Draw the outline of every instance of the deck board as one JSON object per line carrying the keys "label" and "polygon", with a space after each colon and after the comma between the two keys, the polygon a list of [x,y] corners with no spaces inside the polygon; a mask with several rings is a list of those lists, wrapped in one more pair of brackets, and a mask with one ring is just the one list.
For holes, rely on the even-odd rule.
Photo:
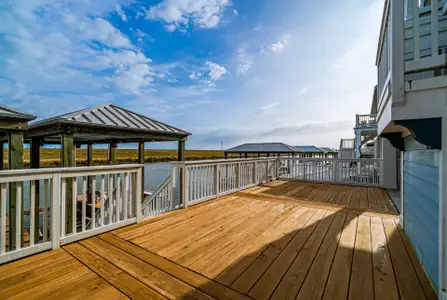
{"label": "deck board", "polygon": [[188,208],[152,218],[137,225],[130,226],[64,246],[60,249],[39,254],[0,266],[0,298],[27,299],[63,298],[102,299],[227,299],[387,299],[436,299],[436,294],[409,241],[398,225],[398,216],[394,213],[387,194],[380,189],[307,183],[276,181]]}

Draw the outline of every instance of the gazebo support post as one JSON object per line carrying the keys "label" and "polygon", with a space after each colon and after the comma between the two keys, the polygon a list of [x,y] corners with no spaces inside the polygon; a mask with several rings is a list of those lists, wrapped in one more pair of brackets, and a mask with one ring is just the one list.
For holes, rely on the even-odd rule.
{"label": "gazebo support post", "polygon": [[[22,185],[22,196],[20,200],[22,205],[21,204],[22,211],[20,214],[21,217],[22,229],[24,224],[23,211],[23,187],[22,183],[10,183],[9,203],[10,203],[8,215],[9,217],[9,232],[8,236],[9,242],[9,249],[14,251],[17,247],[17,245],[23,245],[23,229],[21,235],[21,240],[17,242],[15,234],[17,221],[16,216],[17,201],[17,197],[18,185]],[[17,169],[23,169],[24,165],[23,149],[24,139],[23,132],[19,131],[10,131],[8,137],[8,166],[10,170]]]}
{"label": "gazebo support post", "polygon": [[227,159],[228,159],[228,153],[225,152],[224,154],[224,158]]}
{"label": "gazebo support post", "polygon": [[[75,167],[74,146],[74,138],[73,133],[69,132],[61,134],[61,167]],[[73,213],[72,208],[73,201],[76,201],[76,199],[73,199],[73,178],[67,178],[66,181],[66,226],[66,234],[72,233],[72,229],[73,225],[72,220]]]}
{"label": "gazebo support post", "polygon": [[[30,142],[30,167],[34,169],[36,169],[40,168],[40,152],[41,140],[38,138],[32,138]],[[34,225],[35,230],[34,235],[34,239],[35,241],[39,241],[39,223],[40,219],[38,212],[39,212],[40,196],[40,187],[39,180],[37,180],[35,184],[35,207],[34,211],[38,214],[34,219],[35,220]],[[49,220],[43,220],[44,222]],[[34,234],[32,233],[30,232],[30,234]]]}
{"label": "gazebo support post", "polygon": [[109,143],[108,148],[108,156],[109,164],[115,165],[116,163],[116,150],[115,152],[116,144],[114,143]]}
{"label": "gazebo support post", "polygon": [[0,170],[4,170],[4,143],[0,143]]}
{"label": "gazebo support post", "polygon": [[244,156],[245,158],[246,160],[248,156],[248,155],[246,152]]}
{"label": "gazebo support post", "polygon": [[[138,163],[144,165],[145,161],[145,145],[144,141],[140,141],[138,145]],[[142,176],[141,180],[142,182],[141,184],[142,188],[142,192],[143,194],[141,199],[144,201],[144,191],[145,187],[144,170],[144,166],[143,168]]]}

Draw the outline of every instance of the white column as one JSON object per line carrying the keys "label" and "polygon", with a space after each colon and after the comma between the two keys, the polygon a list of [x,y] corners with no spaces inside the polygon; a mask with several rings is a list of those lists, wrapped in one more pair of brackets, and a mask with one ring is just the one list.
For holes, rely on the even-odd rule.
{"label": "white column", "polygon": [[382,158],[383,160],[382,177],[383,188],[396,189],[397,187],[397,150],[391,144],[387,139],[382,139]]}
{"label": "white column", "polygon": [[360,158],[360,152],[361,136],[361,131],[359,130],[355,130],[355,158]]}

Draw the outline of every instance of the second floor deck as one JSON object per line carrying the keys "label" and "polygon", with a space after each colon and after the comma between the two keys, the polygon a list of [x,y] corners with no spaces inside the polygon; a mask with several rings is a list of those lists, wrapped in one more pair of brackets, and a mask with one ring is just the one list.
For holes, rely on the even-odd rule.
{"label": "second floor deck", "polygon": [[395,208],[384,190],[375,188],[283,181],[275,181],[188,208],[157,216],[138,224],[66,245],[57,250],[43,253],[0,266],[1,297],[15,299],[71,298],[102,299],[329,299],[437,299],[406,235],[400,229]]}

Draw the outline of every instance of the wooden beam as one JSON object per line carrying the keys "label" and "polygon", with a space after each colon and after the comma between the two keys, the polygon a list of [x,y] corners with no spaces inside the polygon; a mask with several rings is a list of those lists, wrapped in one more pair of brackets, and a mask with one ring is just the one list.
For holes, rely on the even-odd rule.
{"label": "wooden beam", "polygon": [[[40,168],[40,150],[41,142],[40,138],[33,138],[30,142],[30,167],[34,169],[36,169]],[[35,186],[35,213],[40,211],[40,206],[39,208],[40,200],[40,189],[39,180],[37,180]],[[38,213],[37,214],[34,219],[35,220],[34,225],[35,230],[34,235],[34,239],[36,242],[39,241],[39,228],[40,228],[39,224],[40,218]],[[30,188],[30,192],[31,194],[31,190]],[[32,234],[31,231],[30,234]]]}
{"label": "wooden beam", "polygon": [[[74,162],[74,157],[73,153],[74,147],[74,138],[72,133],[65,133],[61,135],[61,167],[74,167],[75,163]],[[66,185],[66,234],[72,233],[72,217],[73,213],[72,208],[73,201],[77,201],[72,197],[73,191],[73,181],[71,178],[67,178]]]}
{"label": "wooden beam", "polygon": [[[16,223],[21,222],[22,226],[21,228],[23,229],[24,222],[23,213],[23,192],[22,192],[21,205],[22,213],[20,214],[21,220],[16,220],[17,199],[18,185],[24,185],[21,183],[10,183],[9,203],[10,203],[8,214],[9,216],[9,250],[15,250],[18,244],[22,245],[23,239],[23,230],[21,232],[21,240],[17,242],[15,233],[16,229]],[[24,139],[23,132],[17,131],[9,131],[8,152],[8,163],[9,169],[23,169],[24,165],[24,160],[23,149]]]}

